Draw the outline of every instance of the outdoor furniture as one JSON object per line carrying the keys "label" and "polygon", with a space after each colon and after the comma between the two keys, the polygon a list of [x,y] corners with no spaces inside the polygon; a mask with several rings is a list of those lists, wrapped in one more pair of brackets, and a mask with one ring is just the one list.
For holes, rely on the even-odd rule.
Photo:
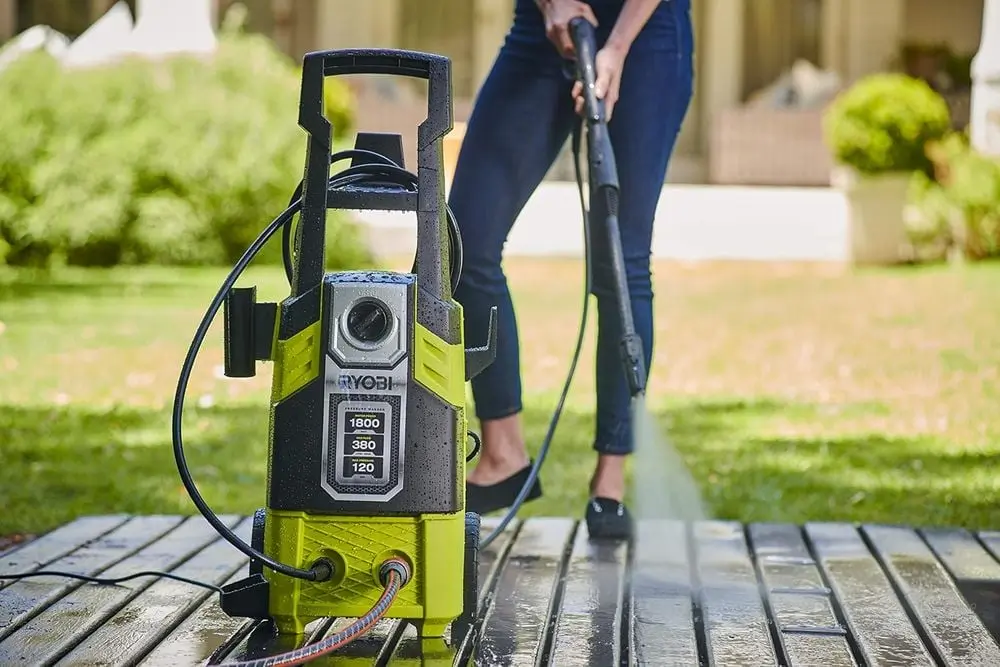
{"label": "outdoor furniture", "polygon": [[[805,665],[1000,665],[1000,647],[997,643],[1000,582],[1000,532],[975,534],[959,529],[916,531],[907,527],[836,524],[768,524],[645,522],[635,548],[591,545],[585,527],[570,519],[530,519],[513,526],[482,555],[480,600],[485,613],[473,664],[534,664],[575,665]],[[0,665],[197,665],[210,660],[260,658],[292,647],[274,638],[268,625],[228,618],[217,608],[217,595],[173,580],[144,578],[113,586],[99,586],[57,577],[3,582],[3,574],[44,568],[112,578],[156,569],[219,584],[245,576],[244,558],[199,518],[104,516],[80,519],[0,555]],[[442,641],[417,641],[410,627],[384,620],[370,635],[316,664],[463,664]],[[222,518],[248,539],[250,518],[229,516]],[[315,640],[337,624],[319,621],[310,628]],[[484,521],[486,532],[497,524]]]}
{"label": "outdoor furniture", "polygon": [[761,107],[740,107],[720,111],[713,124],[710,141],[710,183],[721,185],[737,185],[821,187],[829,186],[833,163],[831,153],[823,138],[823,109],[788,109]]}

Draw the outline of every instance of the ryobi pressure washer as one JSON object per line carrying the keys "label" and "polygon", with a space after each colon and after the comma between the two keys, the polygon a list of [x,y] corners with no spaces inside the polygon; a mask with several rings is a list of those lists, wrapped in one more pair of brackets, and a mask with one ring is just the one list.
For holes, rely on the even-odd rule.
{"label": "ryobi pressure washer", "polygon": [[[335,634],[286,654],[242,665],[297,665],[349,643],[385,616],[413,621],[422,637],[442,636],[451,623],[453,644],[459,642],[476,619],[478,552],[499,535],[516,514],[545,459],[582,349],[591,279],[590,231],[578,159],[576,167],[584,222],[587,289],[579,335],[569,375],[529,478],[512,507],[485,541],[479,538],[479,516],[465,512],[466,415],[465,383],[493,362],[496,346],[495,307],[485,346],[465,349],[461,306],[452,299],[462,268],[461,234],[444,198],[442,139],[452,127],[451,62],[444,57],[401,50],[351,49],[309,53],[304,57],[299,122],[308,135],[304,175],[289,207],[261,233],[225,279],[196,332],[181,371],[173,411],[173,446],[179,474],[196,507],[221,535],[250,558],[248,578],[223,587],[220,607],[231,616],[273,620],[280,634],[301,635],[307,622],[328,616],[358,619]],[[184,456],[181,426],[184,396],[198,351],[219,308],[225,308],[225,372],[228,377],[253,377],[257,361],[273,361],[267,507],[256,511],[250,546],[242,541],[208,507],[193,482]],[[354,149],[331,155],[331,126],[323,114],[323,84],[326,76],[361,73],[418,77],[428,80],[428,116],[418,129],[417,174],[404,170],[401,136],[359,132]],[[633,397],[644,392],[646,379],[641,344],[633,326],[617,222],[618,181],[602,102],[595,95],[595,36],[592,24],[581,18],[570,24],[577,55],[576,77],[584,84],[591,192],[603,199],[614,283],[623,327],[622,360]],[[358,271],[324,273],[325,214],[329,208],[416,211],[417,251],[412,272]],[[257,303],[255,288],[234,285],[258,252],[279,230],[291,294],[280,303]],[[353,166],[330,178],[329,165],[350,158]],[[300,212],[292,249],[292,218]],[[572,137],[577,158],[581,128]]]}
{"label": "ryobi pressure washer", "polygon": [[[447,58],[409,51],[353,49],[311,53],[304,57],[299,122],[308,135],[303,179],[290,207],[257,238],[225,280],[198,329],[183,368],[174,404],[174,449],[181,478],[199,510],[227,540],[250,557],[249,577],[223,588],[221,607],[231,616],[273,620],[280,633],[301,635],[307,623],[323,617],[354,617],[360,620],[340,634],[348,641],[384,614],[412,621],[423,636],[440,636],[454,619],[456,632],[468,626],[475,612],[479,518],[465,512],[464,491],[467,430],[465,382],[493,361],[497,329],[482,348],[464,349],[462,308],[451,297],[461,271],[461,240],[444,196],[442,139],[452,127],[451,68]],[[224,306],[225,372],[228,377],[253,377],[257,361],[273,361],[268,471],[267,507],[256,512],[250,546],[233,534],[206,505],[193,482],[184,457],[180,421],[186,384],[197,352],[219,307]],[[331,127],[322,110],[325,76],[378,73],[416,77],[428,80],[428,116],[418,129],[417,174],[404,170],[401,136],[359,132],[354,149],[331,155]],[[417,214],[417,252],[412,272],[360,271],[325,273],[324,248],[327,209],[410,210]],[[281,303],[257,303],[255,288],[233,286],[259,249],[281,228],[291,292]],[[349,158],[353,166],[330,178],[330,163]],[[300,212],[291,250],[291,219]]]}

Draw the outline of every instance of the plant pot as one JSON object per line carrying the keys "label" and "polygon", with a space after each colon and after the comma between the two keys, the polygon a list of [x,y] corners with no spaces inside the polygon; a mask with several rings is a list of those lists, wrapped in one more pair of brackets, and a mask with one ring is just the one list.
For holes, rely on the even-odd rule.
{"label": "plant pot", "polygon": [[911,260],[912,252],[904,215],[907,202],[911,172],[899,172],[874,175],[861,174],[848,167],[834,167],[831,179],[832,186],[844,193],[847,202],[848,224],[848,254],[851,262],[856,265],[891,265]]}
{"label": "plant pot", "polygon": [[454,122],[452,130],[443,138],[443,152],[445,175],[445,183],[446,191],[450,190],[450,187],[456,167],[459,154],[466,127],[465,123],[461,122]]}

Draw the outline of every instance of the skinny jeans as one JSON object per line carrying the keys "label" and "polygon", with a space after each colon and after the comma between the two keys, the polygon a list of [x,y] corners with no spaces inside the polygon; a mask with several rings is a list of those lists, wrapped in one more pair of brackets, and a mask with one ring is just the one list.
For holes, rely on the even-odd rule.
{"label": "skinny jeans", "polygon": [[[496,360],[471,382],[476,416],[483,421],[514,415],[523,409],[518,324],[502,261],[505,244],[514,222],[564,146],[579,118],[572,107],[572,69],[546,37],[543,16],[533,0],[517,0],[512,25],[477,98],[466,128],[448,200],[462,234],[465,264],[455,298],[464,308],[465,336],[468,346],[486,343],[491,307],[498,308]],[[617,164],[620,187],[619,226],[634,324],[643,345],[645,368],[650,369],[654,342],[653,299],[650,264],[653,221],[670,158],[693,92],[693,37],[689,0],[662,0],[635,40],[626,57],[617,101],[608,128]],[[631,454],[633,446],[629,391],[620,356],[621,328],[600,201],[591,201],[592,293],[596,299],[599,323],[596,345],[596,420],[593,448],[601,454]],[[598,50],[604,45],[621,9],[623,0],[589,0],[599,24],[596,30]],[[530,326],[546,327],[544,320]]]}

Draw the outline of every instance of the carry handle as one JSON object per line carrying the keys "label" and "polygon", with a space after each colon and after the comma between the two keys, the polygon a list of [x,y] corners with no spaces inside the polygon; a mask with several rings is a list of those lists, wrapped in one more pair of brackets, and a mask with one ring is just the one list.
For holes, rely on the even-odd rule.
{"label": "carry handle", "polygon": [[302,206],[296,239],[297,260],[293,276],[292,295],[300,295],[322,281],[325,266],[326,200],[332,146],[331,125],[323,112],[325,77],[350,74],[385,74],[420,78],[428,80],[427,117],[417,128],[417,277],[420,285],[442,300],[451,299],[449,246],[445,204],[443,138],[453,127],[452,73],[450,60],[443,56],[407,50],[353,48],[308,53],[304,56],[299,116],[299,125],[309,134],[303,179]]}

